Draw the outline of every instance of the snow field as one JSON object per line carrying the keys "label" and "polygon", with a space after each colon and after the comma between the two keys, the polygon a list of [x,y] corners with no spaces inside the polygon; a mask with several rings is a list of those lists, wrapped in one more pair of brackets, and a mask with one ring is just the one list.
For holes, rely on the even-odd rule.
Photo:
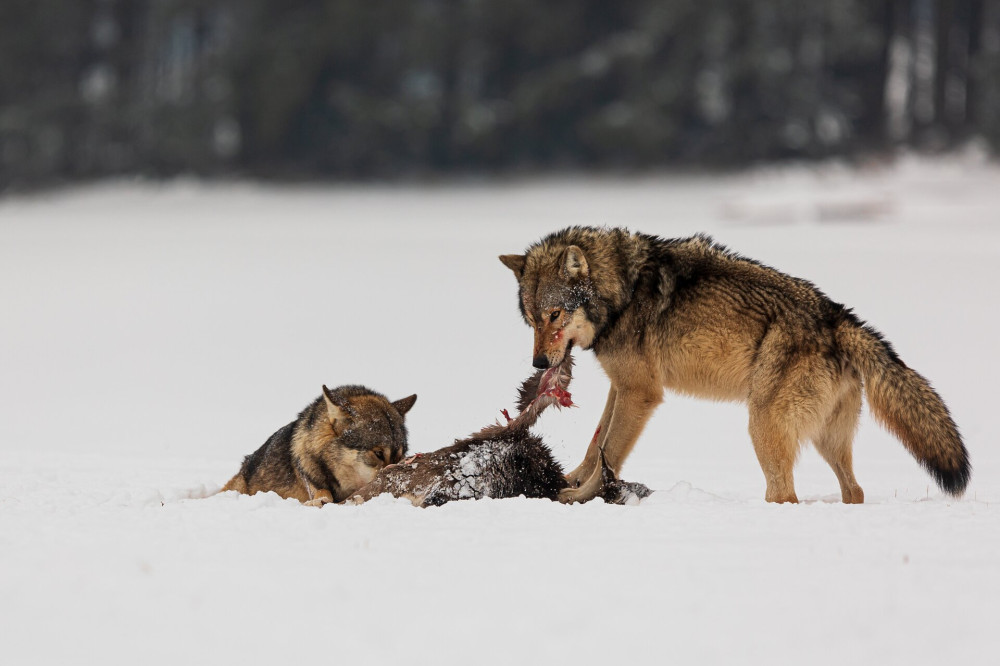
{"label": "snow field", "polygon": [[[123,183],[0,202],[0,588],[0,661],[12,664],[82,663],[279,662],[313,659],[370,663],[662,662],[701,663],[981,663],[995,646],[1000,455],[995,445],[996,289],[1000,283],[999,168],[975,159],[954,159],[853,170],[838,166],[771,169],[724,177],[667,176],[426,187],[296,188],[178,183],[162,187]],[[801,506],[767,506],[742,407],[666,396],[622,474],[658,491],[637,507],[521,500],[460,502],[424,511],[385,497],[364,505],[312,509],[272,496],[210,496],[237,470],[240,461],[319,393],[320,384],[363,383],[395,400],[416,391],[420,399],[407,417],[411,452],[434,450],[478,429],[512,406],[516,386],[530,373],[531,331],[518,319],[513,276],[495,259],[567,224],[619,224],[669,237],[706,231],[737,251],[814,282],[885,333],[907,363],[929,378],[948,403],[972,453],[974,480],[961,501],[943,496],[898,443],[864,416],[855,444],[855,467],[867,504],[843,507],[833,472],[806,446],[795,476]],[[568,468],[578,464],[602,410],[608,383],[588,352],[578,352],[572,392],[579,409],[546,412],[536,429]]]}

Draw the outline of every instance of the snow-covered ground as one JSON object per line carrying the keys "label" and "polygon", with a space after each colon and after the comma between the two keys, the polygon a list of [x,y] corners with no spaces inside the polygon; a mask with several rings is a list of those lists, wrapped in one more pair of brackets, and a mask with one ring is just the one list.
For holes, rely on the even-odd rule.
{"label": "snow-covered ground", "polygon": [[[898,664],[984,663],[996,650],[1000,580],[1000,451],[997,445],[997,292],[1000,285],[1000,168],[968,157],[933,161],[906,159],[893,166],[765,169],[734,176],[672,176],[406,187],[299,187],[115,184],[0,202],[0,658],[3,664],[90,663],[390,663],[861,663]],[[945,498],[900,445],[865,417],[855,443],[856,472],[868,503],[842,506],[835,476],[810,447],[804,450],[796,475],[800,506],[767,506],[742,407],[667,396],[623,472],[658,491],[639,506],[566,505],[534,500],[459,502],[425,511],[385,497],[362,506],[309,508],[270,495],[209,497],[237,470],[240,460],[328,385],[363,383],[394,398],[419,393],[408,419],[411,451],[435,450],[495,419],[530,369],[531,333],[518,316],[513,275],[495,259],[568,224],[621,225],[669,237],[707,231],[734,249],[816,283],[883,331],[908,363],[929,378],[948,402],[971,450],[975,476],[964,499]],[[572,394],[580,409],[546,413],[537,428],[568,467],[579,463],[602,408],[607,382],[589,353],[579,353]]]}

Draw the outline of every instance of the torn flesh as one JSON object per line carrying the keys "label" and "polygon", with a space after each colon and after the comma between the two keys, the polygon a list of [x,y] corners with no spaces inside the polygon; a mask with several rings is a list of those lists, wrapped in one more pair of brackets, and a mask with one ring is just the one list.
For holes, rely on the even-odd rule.
{"label": "torn flesh", "polygon": [[[561,363],[546,370],[540,371],[533,377],[525,382],[521,390],[521,401],[522,407],[517,417],[511,418],[506,410],[500,410],[507,422],[506,427],[530,426],[534,424],[541,412],[550,405],[556,405],[560,407],[574,407],[571,394],[567,389],[572,378],[572,370],[573,362],[571,353],[567,351]],[[537,386],[532,397],[529,388],[533,382],[537,377]],[[524,401],[529,397],[533,398],[525,406]]]}
{"label": "torn flesh", "polygon": [[539,385],[538,399],[545,397],[551,397],[556,399],[556,404],[562,407],[570,407],[574,406],[571,395],[564,387],[568,385],[568,374],[563,368],[566,361],[565,358],[562,364],[546,370],[541,379]]}

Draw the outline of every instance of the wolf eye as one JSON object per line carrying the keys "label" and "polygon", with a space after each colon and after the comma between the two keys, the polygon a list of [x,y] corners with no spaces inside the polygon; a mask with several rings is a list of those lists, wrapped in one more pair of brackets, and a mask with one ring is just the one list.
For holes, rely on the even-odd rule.
{"label": "wolf eye", "polygon": [[562,311],[558,310],[554,310],[550,315],[550,320],[551,322],[555,322],[559,317]]}

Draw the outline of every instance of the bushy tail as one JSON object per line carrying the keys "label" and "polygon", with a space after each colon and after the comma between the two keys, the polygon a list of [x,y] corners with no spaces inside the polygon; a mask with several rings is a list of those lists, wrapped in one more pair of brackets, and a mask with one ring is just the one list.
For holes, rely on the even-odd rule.
{"label": "bushy tail", "polygon": [[903,363],[889,344],[873,329],[852,318],[839,325],[836,334],[837,342],[846,353],[849,360],[862,375],[870,408],[876,419],[899,439],[920,464],[928,470],[942,490],[956,496],[961,495],[970,480],[971,468],[967,450],[945,404],[926,379]]}

